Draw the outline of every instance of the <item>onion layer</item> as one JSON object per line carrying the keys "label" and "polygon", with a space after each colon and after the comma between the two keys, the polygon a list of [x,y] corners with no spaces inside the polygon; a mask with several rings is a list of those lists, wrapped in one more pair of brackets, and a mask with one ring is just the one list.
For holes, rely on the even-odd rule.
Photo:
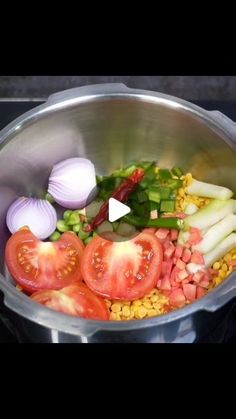
{"label": "onion layer", "polygon": [[59,163],[54,166],[49,179],[48,193],[52,196],[57,203],[66,208],[73,209],[77,209],[84,208],[97,195],[96,180],[96,175],[94,166],[91,161],[84,158],[79,158],[70,158]]}
{"label": "onion layer", "polygon": [[28,226],[31,231],[34,235],[40,239],[45,239],[49,237],[56,229],[57,217],[56,211],[52,205],[48,201],[40,199],[32,198],[21,197],[16,200],[9,208],[7,214],[6,220],[7,226],[11,233],[13,234],[23,227]]}

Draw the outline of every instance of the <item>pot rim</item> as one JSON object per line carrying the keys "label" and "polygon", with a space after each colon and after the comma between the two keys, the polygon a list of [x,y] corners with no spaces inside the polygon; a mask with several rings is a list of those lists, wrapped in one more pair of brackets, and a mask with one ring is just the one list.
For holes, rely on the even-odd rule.
{"label": "pot rim", "polygon": [[[76,317],[52,310],[33,301],[15,288],[0,274],[0,288],[3,292],[5,305],[12,310],[25,318],[48,328],[76,335],[88,336],[95,333],[100,330],[120,331],[141,329],[147,327],[162,326],[168,323],[179,320],[200,310],[210,311],[214,311],[222,306],[236,295],[235,288],[236,290],[236,272],[230,275],[228,279],[201,299],[184,307],[169,313],[146,319],[127,321],[98,321]],[[236,136],[231,128],[235,126],[233,122],[222,114],[214,111],[208,111],[196,105],[182,99],[156,92],[145,90],[135,89],[131,89],[122,84],[112,83],[108,84],[91,85],[67,90],[51,95],[46,102],[25,113],[13,121],[0,131],[0,146],[8,141],[18,132],[36,120],[56,111],[83,103],[96,100],[116,98],[142,100],[165,105],[190,112],[205,122],[211,123],[211,129],[216,129],[220,134],[223,140],[229,144],[234,149],[235,145]]]}

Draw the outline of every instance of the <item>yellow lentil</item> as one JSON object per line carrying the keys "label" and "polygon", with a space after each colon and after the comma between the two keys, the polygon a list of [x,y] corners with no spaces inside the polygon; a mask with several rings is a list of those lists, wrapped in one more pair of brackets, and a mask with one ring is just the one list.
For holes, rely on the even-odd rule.
{"label": "yellow lentil", "polygon": [[130,315],[130,311],[129,307],[125,305],[122,310],[122,315],[126,317],[129,317]]}
{"label": "yellow lentil", "polygon": [[111,310],[115,313],[119,313],[117,312],[121,311],[121,305],[117,303],[113,304],[112,303]]}
{"label": "yellow lentil", "polygon": [[219,262],[215,262],[213,265],[213,269],[218,270],[220,267],[220,263]]}

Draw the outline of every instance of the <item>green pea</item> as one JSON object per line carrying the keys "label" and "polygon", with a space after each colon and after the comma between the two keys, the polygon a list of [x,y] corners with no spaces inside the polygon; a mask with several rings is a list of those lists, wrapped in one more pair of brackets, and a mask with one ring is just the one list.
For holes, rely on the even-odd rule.
{"label": "green pea", "polygon": [[66,210],[63,215],[63,217],[65,221],[68,220],[68,219],[72,213],[72,211],[70,210]]}
{"label": "green pea", "polygon": [[76,224],[74,225],[73,226],[73,230],[76,234],[77,233],[80,231],[81,227],[81,225],[80,224]]}
{"label": "green pea", "polygon": [[60,239],[61,235],[58,231],[55,231],[49,238],[50,241],[56,241]]}
{"label": "green pea", "polygon": [[60,230],[58,231],[62,233],[70,230],[70,227],[67,225],[66,224],[64,220],[59,220],[57,223],[57,229]]}
{"label": "green pea", "polygon": [[77,224],[80,224],[80,216],[78,212],[79,211],[75,211],[71,213],[68,218],[67,221],[66,221],[69,226]]}
{"label": "green pea", "polygon": [[78,234],[81,240],[84,240],[88,238],[90,234],[89,232],[86,232],[81,229]]}
{"label": "green pea", "polygon": [[88,238],[84,240],[84,244],[86,245],[94,238],[90,236],[89,238],[88,236]]}

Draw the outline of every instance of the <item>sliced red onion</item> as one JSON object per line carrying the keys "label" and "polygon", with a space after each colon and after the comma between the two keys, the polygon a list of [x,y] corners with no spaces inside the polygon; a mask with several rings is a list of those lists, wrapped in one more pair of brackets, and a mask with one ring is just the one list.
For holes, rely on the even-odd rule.
{"label": "sliced red onion", "polygon": [[79,158],[70,158],[59,163],[54,166],[49,179],[48,193],[53,197],[56,202],[66,208],[73,209],[78,209],[83,208],[88,205],[97,194],[95,168],[91,161],[84,158]]}
{"label": "sliced red onion", "polygon": [[57,222],[57,216],[56,211],[52,205],[48,201],[40,199],[32,198],[21,197],[16,200],[9,208],[7,214],[6,221],[8,228],[11,232],[13,234],[23,227],[27,225],[34,235],[40,239],[46,239],[55,231]]}

